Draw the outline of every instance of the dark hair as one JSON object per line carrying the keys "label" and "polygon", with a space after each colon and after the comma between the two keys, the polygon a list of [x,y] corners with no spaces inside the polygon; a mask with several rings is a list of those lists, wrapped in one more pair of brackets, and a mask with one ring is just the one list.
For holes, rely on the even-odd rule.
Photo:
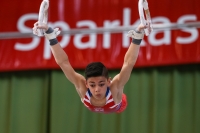
{"label": "dark hair", "polygon": [[108,71],[106,67],[100,62],[93,62],[89,64],[88,64],[85,70],[85,76],[86,80],[91,77],[94,77],[103,76],[107,78],[108,78]]}

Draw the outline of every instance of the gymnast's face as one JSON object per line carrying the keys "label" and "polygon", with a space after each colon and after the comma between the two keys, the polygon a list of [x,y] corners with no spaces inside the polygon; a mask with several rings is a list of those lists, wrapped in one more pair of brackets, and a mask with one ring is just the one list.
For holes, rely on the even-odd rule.
{"label": "gymnast's face", "polygon": [[107,87],[110,86],[110,79],[105,78],[107,77],[101,76],[97,76],[99,77],[91,77],[87,79],[86,83],[86,87],[89,88],[92,94],[92,96],[96,99],[100,99],[98,100],[105,98],[106,90],[107,92]]}

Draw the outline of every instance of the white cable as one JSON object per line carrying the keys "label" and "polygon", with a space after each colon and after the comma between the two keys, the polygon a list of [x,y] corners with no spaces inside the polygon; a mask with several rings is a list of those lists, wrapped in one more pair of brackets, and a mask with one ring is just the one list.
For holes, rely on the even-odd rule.
{"label": "white cable", "polygon": [[[76,28],[78,29],[71,29],[63,31],[62,29],[60,36],[68,35],[85,34],[102,34],[106,32],[115,33],[121,33],[129,31],[130,29],[134,29],[138,27],[135,26],[117,26],[119,27],[111,28],[98,27],[94,29],[87,29],[89,28],[82,29]],[[182,30],[184,28],[196,28],[196,29],[200,28],[200,21],[196,21],[198,22],[188,22],[183,24],[175,23],[169,23],[157,24],[153,24],[153,27],[154,31],[160,30],[158,31],[173,30]],[[23,38],[30,38],[35,37],[32,32],[22,33],[21,33],[17,31],[15,32],[0,32],[0,39],[6,39]]]}

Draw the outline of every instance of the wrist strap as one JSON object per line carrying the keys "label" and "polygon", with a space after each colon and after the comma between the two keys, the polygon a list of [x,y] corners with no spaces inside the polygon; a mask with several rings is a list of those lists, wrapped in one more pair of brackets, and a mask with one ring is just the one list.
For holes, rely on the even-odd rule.
{"label": "wrist strap", "polygon": [[54,39],[57,37],[57,33],[56,35],[57,30],[56,29],[52,29],[50,26],[47,31],[44,33],[45,37],[49,40]]}
{"label": "wrist strap", "polygon": [[140,45],[141,42],[144,36],[144,34],[145,33],[134,30],[130,30],[127,35],[127,36],[132,38],[132,43],[137,44],[135,45]]}
{"label": "wrist strap", "polygon": [[134,39],[133,37],[132,42],[133,43],[137,45],[141,45],[140,44],[142,40],[143,39]]}
{"label": "wrist strap", "polygon": [[60,32],[58,28],[52,29],[50,26],[47,31],[46,31],[44,35],[45,35],[45,37],[49,40],[50,44],[50,45],[54,45],[58,43],[58,41],[56,37],[58,37],[56,36],[60,34]]}

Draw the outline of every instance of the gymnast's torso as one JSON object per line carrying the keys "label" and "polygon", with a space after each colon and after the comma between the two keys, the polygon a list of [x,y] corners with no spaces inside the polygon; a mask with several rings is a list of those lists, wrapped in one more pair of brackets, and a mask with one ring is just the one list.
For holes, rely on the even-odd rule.
{"label": "gymnast's torso", "polygon": [[121,106],[121,102],[117,104],[116,105],[114,101],[109,87],[108,86],[106,93],[105,100],[106,98],[105,103],[103,106],[94,106],[91,102],[92,95],[89,89],[87,91],[84,98],[82,100],[83,103],[90,111],[100,113],[112,113],[117,111]]}

